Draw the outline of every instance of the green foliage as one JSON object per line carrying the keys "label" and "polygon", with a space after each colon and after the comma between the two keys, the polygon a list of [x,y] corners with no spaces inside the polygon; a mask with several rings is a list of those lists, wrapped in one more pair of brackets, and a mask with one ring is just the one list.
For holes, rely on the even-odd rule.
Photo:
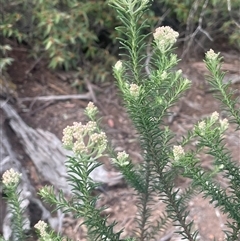
{"label": "green foliage", "polygon": [[[111,7],[115,8],[122,23],[121,27],[116,28],[121,32],[120,42],[124,53],[124,59],[116,63],[113,68],[114,74],[126,108],[137,130],[144,160],[137,168],[132,164],[128,154],[124,152],[115,153],[111,145],[107,143],[106,135],[100,128],[96,117],[98,109],[90,102],[85,111],[90,121],[85,124],[81,123],[75,123],[71,126],[66,127],[63,132],[63,143],[66,148],[73,151],[73,155],[69,157],[66,163],[69,184],[72,188],[72,196],[68,200],[60,190],[59,195],[55,194],[53,187],[44,187],[39,193],[45,201],[64,212],[73,212],[76,218],[84,218],[83,224],[88,228],[88,240],[120,240],[121,231],[114,233],[115,223],[109,224],[107,218],[100,215],[105,208],[96,208],[97,197],[92,196],[92,191],[100,185],[91,179],[91,172],[100,166],[99,158],[108,156],[123,175],[128,183],[135,189],[138,199],[138,215],[136,219],[137,226],[134,232],[134,236],[125,240],[157,240],[162,231],[166,229],[170,222],[179,227],[178,233],[186,240],[196,241],[198,233],[192,220],[188,220],[189,213],[187,203],[192,196],[200,193],[209,198],[212,203],[228,216],[229,220],[226,224],[229,229],[225,232],[227,241],[236,241],[240,234],[240,215],[239,211],[240,189],[240,180],[239,165],[231,156],[225,144],[224,135],[229,126],[228,120],[219,118],[219,114],[215,112],[209,117],[205,118],[199,122],[176,144],[174,135],[166,125],[165,119],[170,113],[169,108],[176,104],[179,99],[190,86],[191,82],[187,79],[183,78],[181,70],[174,70],[178,62],[177,56],[173,52],[173,46],[179,34],[169,27],[158,27],[153,34],[152,53],[149,57],[144,52],[146,45],[146,33],[147,25],[146,21],[141,21],[143,14],[149,7],[149,0],[110,0]],[[218,91],[216,96],[222,103],[232,122],[240,129],[239,112],[235,106],[239,105],[239,99],[234,99],[233,93],[229,90],[229,86],[223,83],[224,74],[220,70],[222,59],[212,49],[206,53],[205,62],[210,72],[208,79],[213,89]],[[153,201],[156,196],[166,204],[166,211],[160,215],[158,222],[153,224],[150,219],[154,214]],[[181,193],[179,189],[175,190],[174,181],[179,175],[190,178],[192,181],[190,186]],[[53,237],[53,232],[48,233],[46,224],[41,222],[35,227],[39,230],[40,240],[46,240],[50,237],[54,240],[63,240],[59,237]],[[201,154],[209,156],[213,161],[213,171],[208,171],[201,166]],[[227,190],[221,186],[216,177],[220,173],[229,184]]]}
{"label": "green foliage", "polygon": [[1,29],[4,36],[17,38],[18,41],[26,41],[33,46],[35,56],[45,50],[50,61],[49,66],[54,69],[62,66],[67,69],[72,68],[76,68],[80,61],[83,60],[84,54],[88,57],[94,57],[99,49],[97,45],[99,30],[109,27],[109,23],[114,22],[114,16],[109,14],[109,8],[105,1],[86,1],[68,0],[64,1],[56,0],[52,1],[46,0],[38,0],[28,1],[30,0],[16,1],[3,1],[3,9],[4,13],[3,22],[1,25]]}
{"label": "green foliage", "polygon": [[[79,73],[82,78],[85,78],[103,81],[109,77],[111,67],[116,60],[114,56],[116,53],[114,46],[116,43],[116,33],[114,29],[119,23],[114,12],[108,5],[106,0],[85,0],[81,1],[77,0],[17,0],[12,1],[3,0],[2,6],[3,16],[0,26],[0,35],[9,38],[17,39],[19,42],[23,41],[29,45],[31,49],[31,54],[36,58],[43,56],[49,60],[49,67],[53,69],[59,68],[70,69],[79,69]],[[149,10],[146,14],[146,18],[151,25],[155,19],[153,13]]]}
{"label": "green foliage", "polygon": [[218,91],[216,95],[215,93],[215,98],[216,98],[221,101],[222,105],[222,108],[228,112],[231,118],[231,121],[237,124],[238,128],[240,125],[240,112],[237,108],[236,104],[239,102],[239,98],[235,100],[234,101],[233,95],[234,97],[234,91],[230,90],[229,86],[230,86],[231,82],[225,84],[223,81],[225,74],[224,72],[220,71],[222,63],[222,58],[220,58],[218,53],[218,55],[214,57],[216,57],[215,61],[205,61],[207,69],[209,70],[211,74],[208,78],[208,80],[211,85],[213,89],[217,89]]}

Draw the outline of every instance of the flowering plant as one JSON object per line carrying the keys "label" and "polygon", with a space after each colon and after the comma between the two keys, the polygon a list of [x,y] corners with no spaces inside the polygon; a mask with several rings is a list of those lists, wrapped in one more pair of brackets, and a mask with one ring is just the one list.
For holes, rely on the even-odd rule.
{"label": "flowering plant", "polygon": [[[101,216],[102,209],[95,208],[97,197],[93,197],[91,193],[98,185],[90,178],[90,173],[100,165],[98,159],[103,156],[110,157],[115,166],[120,170],[128,184],[134,188],[138,197],[138,215],[136,219],[137,227],[134,234],[126,240],[156,240],[170,222],[179,227],[178,233],[186,240],[193,241],[198,239],[198,230],[195,229],[193,220],[188,220],[187,201],[193,194],[201,192],[219,207],[232,220],[227,223],[226,240],[233,241],[238,239],[240,232],[240,215],[239,211],[240,189],[239,191],[240,181],[239,165],[233,161],[224,143],[224,135],[229,125],[228,119],[220,119],[218,112],[214,112],[211,116],[200,121],[176,144],[173,134],[165,125],[165,118],[170,114],[169,108],[173,106],[190,86],[191,82],[182,76],[181,70],[173,70],[178,62],[177,55],[173,53],[173,46],[179,34],[169,27],[158,27],[153,35],[152,56],[146,56],[143,51],[147,35],[142,34],[146,24],[137,24],[143,13],[149,6],[149,0],[111,0],[110,4],[117,10],[122,26],[117,29],[125,35],[120,41],[125,51],[125,58],[114,65],[113,71],[127,110],[138,133],[140,143],[144,160],[137,168],[133,165],[128,154],[124,151],[114,154],[107,141],[105,133],[100,129],[96,116],[97,108],[90,102],[85,111],[90,120],[87,124],[75,123],[71,126],[66,127],[63,132],[63,145],[74,152],[73,156],[69,157],[66,163],[68,170],[69,182],[72,187],[72,196],[70,200],[66,199],[61,192],[56,196],[52,187],[46,187],[41,190],[40,194],[44,200],[67,212],[73,212],[77,218],[83,217],[88,230],[88,240],[121,240],[121,232],[114,232],[114,224],[107,224],[107,218]],[[230,120],[240,127],[240,113],[236,106],[237,100],[233,101],[233,94],[223,82],[224,73],[220,72],[221,62],[220,54],[211,50],[206,53],[205,63],[210,72],[209,82],[214,89],[218,91],[217,98],[221,100],[225,110],[229,113]],[[157,223],[151,224],[150,219],[154,212],[152,201],[156,194],[166,205],[166,212],[162,214]],[[174,181],[180,174],[192,180],[191,186],[181,193],[174,186]],[[211,155],[213,159],[214,171],[206,171],[201,165],[200,154],[206,152]],[[41,240],[58,240],[57,237],[53,238],[53,233],[48,234],[46,225],[40,221],[35,227],[39,230]],[[230,192],[220,186],[214,176],[219,173],[223,173],[228,180]],[[111,151],[107,156],[106,151]]]}
{"label": "flowering plant", "polygon": [[2,177],[2,181],[4,188],[4,192],[8,201],[9,207],[12,211],[11,213],[12,217],[12,228],[13,232],[12,237],[13,235],[13,240],[19,240],[21,241],[26,240],[26,235],[24,231],[24,226],[25,224],[23,220],[23,214],[24,210],[21,205],[23,200],[20,197],[20,192],[18,189],[19,183],[21,178],[21,174],[17,172],[12,168],[3,173]]}

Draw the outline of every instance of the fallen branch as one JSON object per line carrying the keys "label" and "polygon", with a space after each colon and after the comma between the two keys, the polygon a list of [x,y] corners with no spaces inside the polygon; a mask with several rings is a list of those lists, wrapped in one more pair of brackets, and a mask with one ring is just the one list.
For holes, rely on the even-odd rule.
{"label": "fallen branch", "polygon": [[73,95],[66,95],[50,96],[46,96],[30,97],[18,98],[18,100],[22,101],[20,102],[29,101],[45,101],[60,100],[77,99],[82,99],[91,100],[92,98],[92,96],[90,92],[89,92],[85,94]]}

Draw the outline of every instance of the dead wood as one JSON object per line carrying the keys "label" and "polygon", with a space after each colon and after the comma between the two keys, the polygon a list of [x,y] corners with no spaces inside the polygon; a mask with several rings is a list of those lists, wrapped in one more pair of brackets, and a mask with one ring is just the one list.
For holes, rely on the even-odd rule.
{"label": "dead wood", "polygon": [[21,102],[30,101],[46,101],[61,100],[78,99],[82,99],[91,100],[92,98],[92,96],[90,92],[89,92],[85,94],[70,95],[66,95],[50,96],[46,96],[30,97],[19,98],[17,99]]}
{"label": "dead wood", "polygon": [[[61,189],[66,195],[70,195],[71,189],[66,180],[67,175],[66,168],[64,164],[67,155],[72,155],[72,153],[64,149],[60,140],[52,133],[39,129],[34,129],[27,125],[18,114],[11,105],[3,101],[0,101],[0,105],[6,119],[8,119],[8,126],[12,129],[13,133],[10,137],[5,133],[3,123],[5,119],[1,119],[0,145],[4,148],[1,148],[1,157],[0,161],[1,167],[1,174],[8,169],[13,168],[22,174],[22,181],[19,187],[22,191],[21,196],[26,200],[24,204],[26,208],[29,206],[30,202],[36,204],[41,211],[42,215],[39,219],[47,220],[53,228],[58,229],[60,231],[63,219],[62,211],[58,213],[58,217],[52,217],[50,213],[43,205],[40,199],[36,198],[36,192],[35,187],[32,186],[27,173],[31,170],[26,170],[22,164],[18,153],[14,149],[11,143],[10,139],[21,143],[23,150],[33,163],[38,173],[44,181],[46,181],[53,185],[57,189]],[[110,186],[115,185],[122,181],[122,175],[117,172],[109,172],[105,170],[103,166],[100,166],[91,173],[91,178],[95,181],[104,183]],[[4,235],[7,240],[11,235],[11,229],[10,224],[11,216],[9,212],[6,211],[1,213],[1,217]],[[30,224],[26,214],[26,218],[28,225],[27,229],[29,228]]]}

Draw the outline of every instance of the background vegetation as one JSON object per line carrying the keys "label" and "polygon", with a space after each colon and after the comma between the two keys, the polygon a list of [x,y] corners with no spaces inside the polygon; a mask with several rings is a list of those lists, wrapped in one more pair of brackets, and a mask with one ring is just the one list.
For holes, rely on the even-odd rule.
{"label": "background vegetation", "polygon": [[[116,60],[114,56],[117,56],[118,48],[115,27],[119,25],[119,21],[116,17],[116,13],[109,7],[106,0],[1,0],[1,21],[0,25],[1,49],[10,50],[11,42],[6,42],[6,38],[25,44],[29,48],[31,55],[37,59],[43,57],[47,59],[49,67],[53,69],[60,68],[68,70],[71,69],[78,69],[83,76],[91,71],[92,75],[90,79],[99,80],[104,80],[109,74],[110,68]],[[240,31],[236,31],[240,26],[238,17],[239,9],[239,5],[238,0],[231,0],[227,1],[217,0],[154,0],[151,10],[146,12],[145,17],[152,29],[159,25],[169,25],[179,32],[181,37],[180,40],[184,43],[183,56],[188,55],[192,46],[197,46],[196,50],[202,49],[203,52],[207,50],[212,42],[216,40],[223,39],[232,46],[236,47],[240,47]],[[6,65],[11,64],[11,59],[7,58],[6,51],[2,51],[4,58],[1,59],[1,70]]]}

